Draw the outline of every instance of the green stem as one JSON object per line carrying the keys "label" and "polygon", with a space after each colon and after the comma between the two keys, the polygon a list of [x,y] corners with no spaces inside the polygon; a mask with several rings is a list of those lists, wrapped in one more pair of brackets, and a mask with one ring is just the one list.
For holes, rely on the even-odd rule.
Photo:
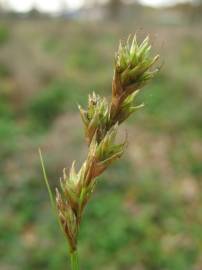
{"label": "green stem", "polygon": [[73,251],[75,252],[70,253],[71,266],[71,270],[79,270],[78,255],[77,251]]}
{"label": "green stem", "polygon": [[44,179],[48,192],[52,208],[54,211],[54,213],[56,209],[55,205],[55,202],[53,196],[53,194],[50,187],[48,179],[45,168],[44,162],[40,148],[37,150],[39,151],[39,155],[42,168],[42,172],[43,172]]}
{"label": "green stem", "polygon": [[[50,187],[50,186],[46,172],[46,171],[43,158],[42,153],[39,147],[38,152],[39,150],[39,155],[42,168],[43,175],[46,186],[48,191],[49,197],[51,203],[52,209],[53,210],[55,214],[59,225],[63,235],[64,237],[64,233],[61,222],[60,221],[59,216],[58,216],[55,202],[52,191]],[[66,240],[66,237],[65,238]]]}

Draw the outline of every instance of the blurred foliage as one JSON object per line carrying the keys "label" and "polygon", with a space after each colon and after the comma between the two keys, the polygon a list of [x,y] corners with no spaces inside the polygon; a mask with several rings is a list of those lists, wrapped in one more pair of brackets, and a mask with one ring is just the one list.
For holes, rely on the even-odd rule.
{"label": "blurred foliage", "polygon": [[3,45],[8,41],[10,34],[9,28],[5,25],[1,23],[0,26],[0,46]]}
{"label": "blurred foliage", "polygon": [[[77,103],[86,104],[87,94],[93,91],[109,96],[111,85],[114,52],[117,40],[138,28],[138,21],[128,20],[115,23],[106,22],[80,23],[46,19],[38,22],[31,20],[18,20],[8,28],[5,22],[0,22],[0,45],[4,43],[0,60],[0,160],[0,202],[1,206],[0,223],[0,270],[68,269],[67,247],[50,207],[46,190],[42,178],[37,149],[40,145],[43,151],[52,188],[56,186],[63,167],[68,167],[73,159],[82,159],[86,152],[83,141],[82,125],[77,108]],[[118,161],[100,180],[96,192],[86,211],[80,234],[80,253],[82,269],[123,270],[198,270],[202,268],[202,216],[201,212],[202,196],[202,152],[201,75],[201,24],[179,26],[174,29],[171,25],[158,25],[151,15],[151,22],[144,24],[145,32],[158,33],[158,38],[154,42],[165,63],[158,77],[139,95],[137,103],[144,101],[145,107],[129,120],[128,127],[129,146],[122,161]],[[145,36],[140,30],[139,36]],[[163,39],[166,45],[161,47]]]}
{"label": "blurred foliage", "polygon": [[30,114],[32,117],[32,121],[37,124],[45,128],[46,129],[53,121],[58,115],[64,111],[64,104],[66,96],[66,92],[64,87],[58,84],[53,84],[55,85],[51,85],[48,89],[43,89],[45,90],[41,91],[41,94],[39,95],[31,101],[31,104],[29,108]]}

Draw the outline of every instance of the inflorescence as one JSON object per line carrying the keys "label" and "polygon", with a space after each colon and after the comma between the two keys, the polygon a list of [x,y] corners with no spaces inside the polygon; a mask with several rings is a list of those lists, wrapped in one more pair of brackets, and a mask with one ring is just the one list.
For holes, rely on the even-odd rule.
{"label": "inflorescence", "polygon": [[125,45],[121,41],[118,50],[115,56],[115,61],[114,74],[112,82],[112,94],[110,103],[104,98],[94,93],[89,96],[87,109],[83,109],[80,105],[79,109],[82,121],[84,125],[85,135],[89,150],[85,161],[78,172],[76,170],[74,161],[68,175],[64,168],[63,175],[60,181],[60,188],[56,190],[56,202],[59,219],[68,241],[70,250],[73,254],[77,249],[77,241],[79,229],[84,210],[95,187],[98,176],[104,172],[113,162],[122,156],[126,144],[125,141],[121,143],[116,143],[116,136],[119,125],[123,122],[134,112],[143,106],[143,103],[134,107],[134,100],[137,94],[155,75],[158,71],[158,68],[152,68],[159,58],[159,55],[151,57],[151,47],[148,36],[140,45],[136,39],[136,35],[132,40],[129,38]]}

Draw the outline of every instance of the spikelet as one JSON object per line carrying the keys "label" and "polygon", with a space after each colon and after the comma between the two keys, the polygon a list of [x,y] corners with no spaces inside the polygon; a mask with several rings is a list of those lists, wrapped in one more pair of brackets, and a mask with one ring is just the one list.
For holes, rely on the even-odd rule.
{"label": "spikelet", "polygon": [[128,104],[128,108],[125,103],[125,108],[122,116],[120,110],[125,100],[135,92],[142,88],[145,84],[155,76],[159,69],[157,68],[154,69],[152,68],[159,59],[159,55],[151,56],[151,46],[149,43],[149,39],[147,36],[144,40],[139,46],[137,42],[136,36],[135,35],[132,41],[130,37],[124,46],[121,41],[119,46],[118,51],[115,55],[115,66],[114,75],[112,83],[112,99],[110,111],[110,117],[113,124],[118,121],[123,122],[133,111],[137,109],[133,108]]}

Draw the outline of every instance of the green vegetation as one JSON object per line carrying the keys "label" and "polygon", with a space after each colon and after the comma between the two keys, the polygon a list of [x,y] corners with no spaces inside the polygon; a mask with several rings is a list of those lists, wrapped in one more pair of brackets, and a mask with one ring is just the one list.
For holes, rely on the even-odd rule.
{"label": "green vegetation", "polygon": [[33,122],[47,129],[57,116],[63,112],[64,112],[64,106],[66,95],[65,89],[66,91],[66,89],[58,84],[54,85],[51,85],[51,87],[42,91],[40,95],[37,95],[37,96],[32,102],[29,108],[32,119]]}
{"label": "green vegetation", "polygon": [[[130,118],[127,127],[130,144],[126,150],[122,162],[118,161],[99,179],[95,194],[85,212],[79,238],[80,242],[79,253],[82,269],[93,270],[133,270],[190,270],[201,269],[202,237],[201,229],[202,219],[201,211],[202,199],[202,145],[201,136],[202,132],[201,95],[201,24],[194,24],[194,31],[190,31],[191,26],[175,27],[144,24],[145,32],[157,33],[165,42],[163,49],[160,44],[160,53],[165,64],[157,77],[137,98],[137,104],[144,102],[145,107]],[[67,248],[51,210],[41,174],[37,151],[38,145],[42,149],[46,163],[48,175],[52,190],[58,185],[58,177],[63,167],[69,167],[73,159],[79,158],[79,165],[85,157],[86,150],[83,146],[83,133],[77,112],[77,102],[83,106],[86,102],[86,95],[94,91],[102,95],[109,95],[111,82],[113,54],[118,39],[136,30],[133,23],[128,24],[122,23],[116,25],[109,22],[98,24],[69,23],[57,20],[49,21],[40,21],[40,27],[36,27],[36,21],[17,21],[9,26],[9,37],[1,48],[3,57],[0,61],[0,143],[0,194],[1,211],[0,218],[0,269],[23,270],[47,269],[52,270],[67,269]],[[87,44],[91,44],[91,49],[87,48]],[[158,45],[158,37],[154,44]],[[8,25],[2,21],[1,25]],[[55,42],[52,47],[51,41]]]}
{"label": "green vegetation", "polygon": [[4,45],[8,40],[10,35],[10,32],[8,26],[4,25],[5,24],[0,24],[0,46]]}

